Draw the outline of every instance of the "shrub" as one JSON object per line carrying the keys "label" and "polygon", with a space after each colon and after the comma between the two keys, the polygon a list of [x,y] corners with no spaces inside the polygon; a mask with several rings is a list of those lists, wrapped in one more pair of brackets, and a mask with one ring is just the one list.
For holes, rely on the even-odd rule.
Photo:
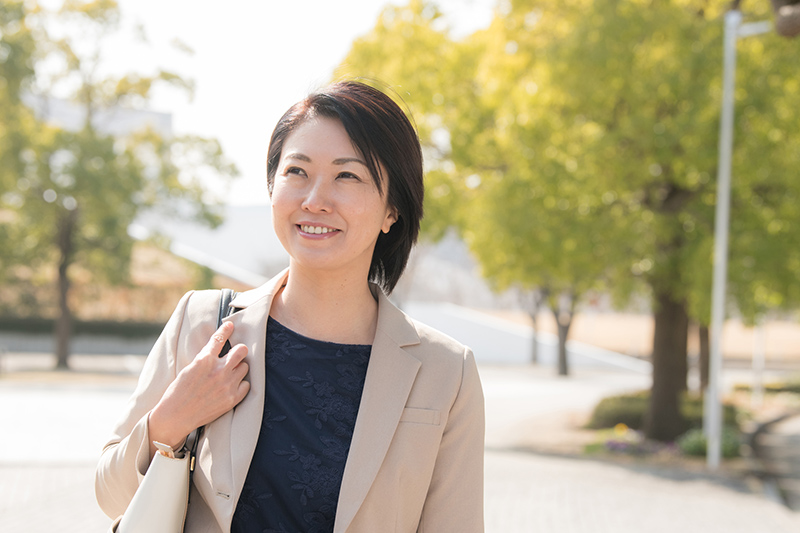
{"label": "shrub", "polygon": [[673,443],[663,443],[645,438],[641,431],[637,431],[629,428],[623,424],[619,424],[614,429],[598,431],[599,440],[588,445],[584,448],[584,452],[588,454],[609,453],[617,455],[640,456],[648,456],[666,454],[672,455],[678,452],[677,444]]}
{"label": "shrub", "polygon": [[[764,383],[764,391],[767,393],[782,393],[787,392],[800,394],[800,377],[793,377],[784,381],[768,383]],[[738,391],[752,392],[752,386],[749,384],[737,384],[734,389]]]}
{"label": "shrub", "polygon": [[[707,448],[706,438],[701,429],[691,429],[677,439],[677,443],[679,448],[684,454],[692,456],[705,456]],[[736,429],[729,427],[724,427],[722,434],[722,444],[721,449],[723,457],[728,458],[736,457],[739,455],[740,443],[739,433]]]}
{"label": "shrub", "polygon": [[778,393],[785,392],[796,393],[800,394],[800,379],[794,381],[789,381],[781,383],[773,383],[765,385],[765,389],[767,392]]}
{"label": "shrub", "polygon": [[[163,323],[149,323],[130,321],[101,321],[97,320],[87,321],[75,319],[73,323],[73,333],[77,335],[81,334],[92,335],[107,335],[128,338],[157,337],[163,328]],[[31,317],[0,317],[0,331],[9,331],[17,333],[40,334],[52,334],[54,327],[54,319]]]}
{"label": "shrub", "polygon": [[[601,400],[596,406],[586,427],[590,429],[601,429],[614,427],[618,424],[624,424],[629,428],[638,430],[643,428],[651,391],[641,391],[634,393],[608,397]],[[698,396],[685,394],[681,399],[680,410],[686,422],[686,429],[702,428],[703,406],[702,397]],[[723,408],[724,425],[738,428],[736,407],[725,404]]]}
{"label": "shrub", "polygon": [[598,429],[613,428],[619,424],[623,424],[632,429],[641,429],[643,425],[644,414],[646,413],[649,399],[649,391],[641,391],[641,392],[604,398],[597,404],[587,425],[591,429]]}

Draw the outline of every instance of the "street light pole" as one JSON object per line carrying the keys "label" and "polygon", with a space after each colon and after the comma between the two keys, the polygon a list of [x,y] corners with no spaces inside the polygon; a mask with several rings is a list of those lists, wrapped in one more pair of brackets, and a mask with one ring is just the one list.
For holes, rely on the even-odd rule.
{"label": "street light pole", "polygon": [[727,277],[728,235],[730,212],[731,168],[733,142],[734,100],[736,61],[736,46],[738,38],[761,34],[771,29],[769,20],[741,25],[742,15],[739,10],[730,10],[725,15],[722,105],[720,127],[717,191],[712,298],[711,335],[709,381],[705,399],[705,416],[707,420],[707,466],[714,471],[719,467],[721,455],[722,413],[721,375],[722,361],[721,339],[725,312],[725,290]]}

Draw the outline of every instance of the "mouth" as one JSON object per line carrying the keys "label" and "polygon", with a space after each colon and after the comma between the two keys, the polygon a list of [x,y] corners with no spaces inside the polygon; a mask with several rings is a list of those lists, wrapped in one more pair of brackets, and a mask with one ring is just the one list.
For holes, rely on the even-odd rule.
{"label": "mouth", "polygon": [[296,225],[302,232],[310,234],[327,234],[342,231],[337,229],[324,226],[318,226],[302,224]]}

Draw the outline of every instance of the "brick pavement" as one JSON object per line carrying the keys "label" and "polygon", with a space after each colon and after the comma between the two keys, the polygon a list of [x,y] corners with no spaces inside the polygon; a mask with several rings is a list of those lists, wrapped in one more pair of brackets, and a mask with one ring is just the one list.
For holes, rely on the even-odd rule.
{"label": "brick pavement", "polygon": [[786,504],[800,514],[800,410],[795,409],[791,414],[786,414],[781,418],[765,423],[756,434],[754,449],[755,455],[758,459],[757,464],[771,485]]}
{"label": "brick pavement", "polygon": [[[690,533],[795,533],[800,530],[800,515],[749,491],[745,483],[722,475],[711,476],[637,463],[625,465],[571,457],[513,451],[517,448],[543,442],[557,449],[559,443],[546,437],[562,432],[593,404],[597,397],[613,391],[640,387],[642,376],[580,372],[570,379],[555,379],[549,369],[510,367],[480,367],[487,398],[486,533],[595,533],[671,532]],[[93,460],[98,450],[98,439],[107,431],[134,385],[131,375],[76,374],[18,373],[0,377],[0,427],[6,428],[0,446],[0,531],[4,533],[84,532],[105,531],[109,522],[98,509],[93,498]],[[55,453],[48,443],[54,440],[70,443]],[[76,408],[88,411],[79,416],[72,415]]]}
{"label": "brick pavement", "polygon": [[800,515],[750,492],[743,485],[697,474],[684,474],[664,469],[625,466],[582,459],[547,456],[515,452],[488,452],[486,487],[486,533],[796,533],[800,530]]}
{"label": "brick pavement", "polygon": [[97,506],[94,497],[94,465],[84,464],[9,463],[4,461],[0,466],[0,530],[4,533],[77,533],[102,532],[108,529],[110,521]]}

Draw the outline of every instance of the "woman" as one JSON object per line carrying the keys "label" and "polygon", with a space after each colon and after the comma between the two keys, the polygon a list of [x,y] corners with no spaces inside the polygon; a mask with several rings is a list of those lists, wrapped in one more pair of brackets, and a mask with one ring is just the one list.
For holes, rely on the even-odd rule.
{"label": "woman", "polygon": [[[401,109],[387,95],[358,82],[342,82],[319,91],[290,108],[277,125],[270,141],[267,173],[275,232],[290,255],[290,267],[262,287],[238,295],[231,304],[237,311],[216,331],[219,291],[196,291],[184,296],[148,358],[126,412],[102,454],[96,477],[97,498],[105,513],[114,518],[125,511],[155,452],[152,440],[180,448],[189,432],[204,424],[186,523],[186,532],[321,531],[374,533],[387,531],[483,532],[483,398],[474,358],[468,348],[404,315],[385,297],[396,285],[417,237],[422,211],[422,156],[416,132]],[[217,357],[228,338],[234,346],[224,357]]]}

